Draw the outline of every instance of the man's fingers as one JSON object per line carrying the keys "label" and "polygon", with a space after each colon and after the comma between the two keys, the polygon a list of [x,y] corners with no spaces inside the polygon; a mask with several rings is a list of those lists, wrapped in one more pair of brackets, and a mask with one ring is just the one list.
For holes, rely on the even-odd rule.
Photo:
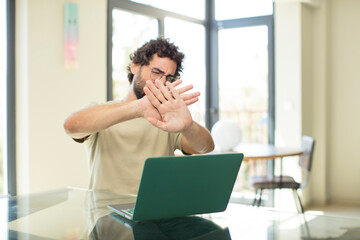
{"label": "man's fingers", "polygon": [[[172,95],[170,91],[169,93],[169,88],[168,88],[169,86],[167,82],[166,84],[168,85],[164,86],[161,81],[157,80],[155,81],[156,87],[158,87],[165,98],[166,99],[170,101],[173,100],[173,96]],[[171,85],[170,82],[169,84]]]}
{"label": "man's fingers", "polygon": [[197,98],[192,98],[188,100],[184,101],[187,106],[191,105],[195,103],[200,99],[196,97]]}
{"label": "man's fingers", "polygon": [[179,99],[180,98],[180,94],[179,94],[177,89],[175,89],[175,88],[171,83],[167,82],[166,85],[169,89],[172,94],[172,95],[175,99]]}
{"label": "man's fingers", "polygon": [[175,82],[171,83],[174,87],[176,87],[182,83],[182,80],[181,79],[177,79]]}
{"label": "man's fingers", "polygon": [[160,89],[155,86],[149,79],[147,82],[146,80],[146,85],[148,88],[152,93],[155,98],[157,98],[160,103],[162,103],[166,101],[165,97],[164,96]]}
{"label": "man's fingers", "polygon": [[182,100],[186,101],[192,99],[192,98],[196,98],[200,96],[200,92],[193,92],[195,93],[183,94],[181,96]]}
{"label": "man's fingers", "polygon": [[156,108],[159,108],[161,104],[161,102],[157,99],[153,93],[149,88],[145,86],[144,88],[144,92],[152,105]]}
{"label": "man's fingers", "polygon": [[[178,93],[181,94],[182,94],[192,89],[193,89],[193,85],[192,84],[188,84],[190,85],[187,85],[183,87],[177,89]],[[175,88],[181,84],[182,82],[182,80],[180,79],[179,79],[174,82],[170,84]]]}
{"label": "man's fingers", "polygon": [[146,87],[144,87],[144,91],[149,100],[155,108],[160,108],[161,104],[167,101],[171,101],[174,99],[182,99],[185,103],[188,106],[195,103],[199,100],[200,92],[185,93],[192,89],[193,89],[193,85],[187,85],[178,89],[174,88],[183,82],[179,79],[173,83],[166,82],[166,86],[160,81],[156,79],[155,84],[151,81],[146,81]]}
{"label": "man's fingers", "polygon": [[182,94],[192,89],[193,87],[193,85],[189,84],[191,85],[187,85],[176,90],[180,93],[178,94]]}
{"label": "man's fingers", "polygon": [[166,124],[164,122],[160,121],[157,119],[152,117],[148,117],[147,120],[150,123],[154,126],[165,131],[167,130]]}

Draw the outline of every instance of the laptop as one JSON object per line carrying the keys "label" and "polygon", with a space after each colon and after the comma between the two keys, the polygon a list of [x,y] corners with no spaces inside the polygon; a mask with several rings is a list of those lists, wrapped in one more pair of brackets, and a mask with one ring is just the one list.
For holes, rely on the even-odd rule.
{"label": "laptop", "polygon": [[226,154],[214,154],[183,156],[154,157],[146,159],[143,170],[135,204],[116,204],[108,205],[109,208],[120,215],[134,221],[140,221],[179,217],[191,215],[224,211],[228,204],[243,158],[243,153],[228,153]]}

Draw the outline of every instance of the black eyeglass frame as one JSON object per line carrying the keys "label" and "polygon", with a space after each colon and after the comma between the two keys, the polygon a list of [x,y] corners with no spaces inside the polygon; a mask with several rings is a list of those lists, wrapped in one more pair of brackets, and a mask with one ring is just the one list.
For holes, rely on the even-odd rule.
{"label": "black eyeglass frame", "polygon": [[179,79],[180,78],[179,76],[177,77],[169,74],[167,75],[161,70],[157,68],[149,66],[150,65],[142,65],[149,67],[151,70],[150,74],[150,78],[154,81],[160,79],[165,75],[166,81],[172,83]]}

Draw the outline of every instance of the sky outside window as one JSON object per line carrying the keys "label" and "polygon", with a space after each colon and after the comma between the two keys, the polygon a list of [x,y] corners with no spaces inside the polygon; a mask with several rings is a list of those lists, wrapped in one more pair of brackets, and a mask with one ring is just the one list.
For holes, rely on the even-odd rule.
{"label": "sky outside window", "polygon": [[215,16],[216,20],[221,20],[252,17],[267,15],[273,15],[273,0],[215,0]]}
{"label": "sky outside window", "polygon": [[205,0],[183,0],[180,2],[176,2],[169,0],[133,0],[131,1],[151,6],[165,10],[184,15],[190,17],[196,18],[201,20],[205,19]]}

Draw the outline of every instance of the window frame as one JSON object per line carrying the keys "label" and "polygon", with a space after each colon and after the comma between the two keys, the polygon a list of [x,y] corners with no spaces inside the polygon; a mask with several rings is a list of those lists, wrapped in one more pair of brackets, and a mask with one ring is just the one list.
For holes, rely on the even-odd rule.
{"label": "window frame", "polygon": [[216,21],[218,27],[217,30],[226,29],[245,27],[262,26],[268,26],[268,68],[269,72],[268,77],[268,89],[269,97],[268,102],[269,126],[269,131],[268,142],[273,145],[275,138],[274,134],[275,130],[275,80],[274,67],[275,69],[274,62],[274,15],[264,15],[266,16],[261,16],[245,18],[226,20],[222,20]]}
{"label": "window frame", "polygon": [[16,104],[15,91],[15,51],[15,2],[17,1],[7,0],[6,3],[6,12],[7,50],[7,65],[6,88],[7,93],[6,100],[6,117],[7,131],[5,140],[7,143],[6,145],[7,159],[3,159],[7,162],[7,191],[10,196],[14,196],[17,194],[16,179],[16,113],[15,108]]}

